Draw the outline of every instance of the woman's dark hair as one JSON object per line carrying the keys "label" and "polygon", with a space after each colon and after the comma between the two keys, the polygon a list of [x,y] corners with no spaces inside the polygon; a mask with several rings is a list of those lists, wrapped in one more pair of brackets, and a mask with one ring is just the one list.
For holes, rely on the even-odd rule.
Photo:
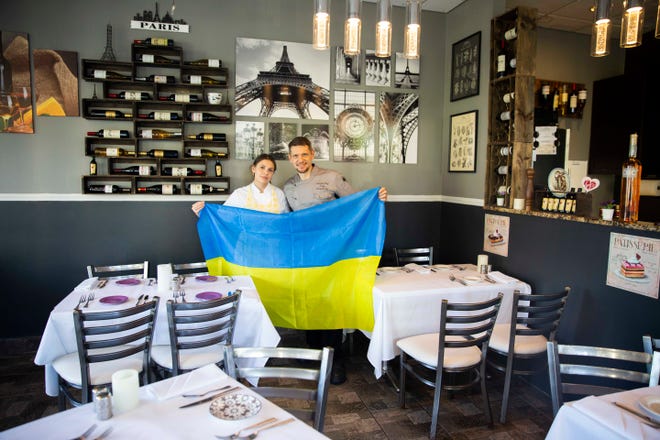
{"label": "woman's dark hair", "polygon": [[264,154],[261,154],[255,158],[251,166],[255,166],[260,162],[264,160],[268,160],[272,162],[274,166],[274,170],[275,172],[277,168],[277,164],[275,159],[272,155],[267,153],[262,153]]}

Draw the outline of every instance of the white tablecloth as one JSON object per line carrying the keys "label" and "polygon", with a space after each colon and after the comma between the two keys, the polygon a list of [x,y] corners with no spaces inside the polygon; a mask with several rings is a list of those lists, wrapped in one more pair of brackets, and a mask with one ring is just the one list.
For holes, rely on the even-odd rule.
{"label": "white tablecloth", "polygon": [[[518,289],[521,293],[530,293],[531,289],[528,284],[516,279],[506,283],[499,282],[494,284],[483,280],[477,282],[469,281],[470,277],[479,276],[474,265],[464,264],[465,270],[460,271],[455,268],[436,265],[434,271],[420,272],[406,272],[392,268],[381,268],[375,282],[373,292],[374,314],[375,323],[372,333],[364,332],[370,339],[367,356],[374,368],[376,377],[383,375],[382,363],[396,357],[399,353],[396,343],[399,339],[414,335],[435,332],[439,330],[441,300],[446,299],[452,302],[476,302],[493,298],[501,291],[504,295],[497,321],[509,323],[513,292]],[[466,281],[467,286],[449,279],[449,274]]]}
{"label": "white tablecloth", "polygon": [[641,423],[639,418],[616,406],[612,402],[616,401],[641,410],[638,405],[638,401],[641,397],[649,395],[660,395],[660,386],[638,389],[596,397],[590,396],[577,401],[565,403],[559,410],[547,435],[545,440],[565,440],[576,439],[580,440],[625,439],[645,440],[660,439],[660,429],[651,427]]}
{"label": "white tablecloth", "polygon": [[[175,380],[182,380],[180,376],[142,387],[140,391],[140,403],[138,407],[122,414],[115,414],[110,420],[98,421],[93,411],[93,403],[88,404],[49,416],[0,433],[0,439],[69,439],[77,437],[93,424],[97,425],[90,438],[95,438],[108,428],[113,427],[108,439],[160,440],[179,439],[212,439],[216,435],[229,435],[240,429],[271,417],[275,417],[281,420],[293,417],[290,413],[263,398],[224,374],[214,366],[208,366],[203,369],[214,368],[217,372],[217,380],[200,389],[202,392],[228,384],[241,387],[237,392],[256,396],[262,402],[262,407],[258,414],[242,420],[234,421],[223,420],[215,417],[209,413],[210,402],[179,410],[179,406],[200,399],[176,397],[160,401],[150,389],[153,385],[160,387]],[[295,421],[260,433],[258,440],[281,439],[328,439],[309,425],[297,419]],[[183,388],[182,392],[190,391]]]}
{"label": "white tablecloth", "polygon": [[[215,282],[199,281],[193,276],[187,278],[182,287],[186,290],[186,300],[190,302],[198,301],[194,295],[206,291],[212,291],[224,294],[240,289],[242,293],[236,324],[233,342],[235,346],[256,346],[275,347],[279,342],[280,338],[267,313],[251,278],[246,276],[236,276],[231,283],[224,277],[218,277]],[[72,312],[81,294],[89,292],[89,286],[94,287],[97,283],[93,278],[82,282],[54,308],[49,317],[35,357],[35,364],[45,366],[46,393],[51,396],[58,396],[57,375],[51,365],[54,360],[63,355],[77,351]],[[140,294],[158,295],[161,299],[155,325],[153,345],[169,345],[169,334],[166,310],[166,301],[171,298],[169,293],[160,294],[155,283],[150,287],[148,280],[140,280],[140,284],[134,286],[117,284],[115,280],[110,280],[104,288],[94,288],[95,298],[85,311],[98,311],[133,306]],[[130,300],[121,305],[111,305],[100,303],[101,298],[115,295],[127,296]]]}

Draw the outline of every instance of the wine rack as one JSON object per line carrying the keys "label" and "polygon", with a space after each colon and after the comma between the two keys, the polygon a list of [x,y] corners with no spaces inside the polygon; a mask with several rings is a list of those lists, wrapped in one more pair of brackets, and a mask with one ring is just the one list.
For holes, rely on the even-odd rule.
{"label": "wine rack", "polygon": [[[215,127],[231,124],[233,120],[232,106],[226,104],[229,76],[228,68],[193,65],[185,61],[182,48],[175,46],[151,46],[135,42],[131,47],[131,62],[116,62],[82,59],[82,78],[94,84],[94,96],[82,100],[83,117],[89,120],[105,122],[96,129],[118,129],[117,124],[131,123],[132,127],[121,125],[121,129],[129,131],[129,138],[109,138],[89,136],[85,138],[85,156],[93,156],[97,162],[97,174],[82,176],[82,193],[154,194],[159,192],[154,188],[170,184],[176,187],[172,194],[230,193],[230,177],[215,176],[214,165],[215,161],[229,158],[229,143],[225,140],[202,140],[187,138],[204,132],[223,133]],[[163,171],[173,168],[179,173],[187,169],[195,170],[195,175],[172,176]],[[207,101],[210,93],[222,96],[220,103]],[[159,151],[176,152],[176,157],[165,157]],[[89,185],[94,185],[94,190],[89,190]],[[100,190],[107,184],[107,191]]]}
{"label": "wine rack", "polygon": [[[487,163],[484,202],[484,206],[496,206],[497,189],[504,186],[507,190],[504,207],[512,208],[514,198],[525,198],[527,181],[527,169],[532,167],[533,136],[534,130],[534,97],[536,34],[535,10],[531,8],[519,7],[493,19],[491,23],[491,57],[489,99],[489,129]],[[506,55],[506,71],[498,75],[497,63],[498,55]],[[512,92],[514,97],[506,102],[503,98]],[[515,59],[513,66],[509,63],[511,59]]]}

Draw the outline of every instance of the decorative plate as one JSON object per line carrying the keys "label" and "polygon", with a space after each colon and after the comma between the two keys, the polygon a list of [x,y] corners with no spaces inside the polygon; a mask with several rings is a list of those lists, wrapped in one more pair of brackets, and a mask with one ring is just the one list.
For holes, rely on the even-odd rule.
{"label": "decorative plate", "polygon": [[660,424],[660,395],[649,395],[643,397],[639,399],[638,403],[642,410],[652,419],[656,422]]}
{"label": "decorative plate", "polygon": [[212,282],[217,281],[217,277],[215,276],[205,275],[201,275],[195,277],[196,280],[206,282]]}
{"label": "decorative plate", "polygon": [[228,420],[238,420],[250,417],[255,415],[261,410],[262,404],[256,397],[244,394],[228,394],[220,397],[212,401],[209,410],[212,415],[221,419]]}
{"label": "decorative plate", "polygon": [[119,295],[115,295],[113,296],[108,296],[104,297],[99,300],[101,303],[114,305],[121,304],[129,300],[127,296]]}
{"label": "decorative plate", "polygon": [[570,177],[568,173],[565,169],[561,168],[555,168],[551,170],[548,176],[548,187],[552,194],[556,197],[562,198],[566,196],[570,189]]}
{"label": "decorative plate", "polygon": [[203,292],[201,292],[196,295],[196,298],[206,301],[221,298],[222,294],[217,292],[207,291]]}
{"label": "decorative plate", "polygon": [[140,284],[141,281],[139,279],[133,278],[127,278],[123,279],[120,279],[116,281],[116,284],[123,285],[136,285]]}

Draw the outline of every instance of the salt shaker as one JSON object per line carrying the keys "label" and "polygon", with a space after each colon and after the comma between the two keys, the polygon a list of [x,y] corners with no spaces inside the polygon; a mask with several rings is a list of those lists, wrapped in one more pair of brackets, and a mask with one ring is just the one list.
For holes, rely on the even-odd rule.
{"label": "salt shaker", "polygon": [[109,391],[107,387],[97,388],[93,390],[94,411],[95,411],[99,420],[106,420],[112,417],[112,408],[111,397]]}

